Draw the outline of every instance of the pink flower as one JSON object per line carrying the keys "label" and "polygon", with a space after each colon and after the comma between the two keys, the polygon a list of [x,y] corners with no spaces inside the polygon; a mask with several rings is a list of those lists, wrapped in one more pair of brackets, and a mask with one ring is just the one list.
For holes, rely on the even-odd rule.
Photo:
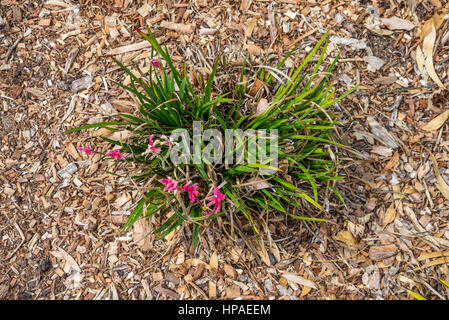
{"label": "pink flower", "polygon": [[150,64],[156,68],[161,69],[162,71],[162,67],[159,60],[157,59],[151,59],[150,62]]}
{"label": "pink flower", "polygon": [[221,211],[221,201],[225,199],[225,197],[219,190],[215,185],[214,187],[214,196],[213,196],[207,200],[210,202],[206,205],[208,208],[213,205],[214,206],[211,212],[210,210],[206,215],[209,216],[213,214]]}
{"label": "pink flower", "polygon": [[106,154],[106,156],[110,156],[116,159],[117,160],[125,157],[119,153],[121,152],[117,149],[115,150],[114,150]]}
{"label": "pink flower", "polygon": [[188,195],[191,202],[199,201],[197,197],[197,196],[199,193],[200,192],[195,189],[198,189],[198,183],[194,183],[193,185],[190,185],[190,182],[188,182],[180,189],[183,191],[188,192]]}
{"label": "pink flower", "polygon": [[87,145],[86,146],[85,148],[79,147],[78,146],[78,150],[82,151],[83,152],[84,152],[89,155],[93,153],[93,150],[89,147],[91,146]]}
{"label": "pink flower", "polygon": [[173,142],[168,139],[167,139],[162,143],[164,144],[168,146],[169,146],[173,145]]}
{"label": "pink flower", "polygon": [[154,147],[153,136],[154,135],[149,135],[149,142],[150,150],[154,152],[158,153],[162,150],[159,148]]}
{"label": "pink flower", "polygon": [[178,190],[178,182],[173,180],[171,177],[167,176],[167,179],[160,179],[159,182],[166,186],[164,189],[164,191],[169,191],[167,192],[176,191]]}
{"label": "pink flower", "polygon": [[225,198],[224,193],[223,195],[215,185],[214,188],[214,192],[213,192],[216,198],[221,201],[222,200],[226,199]]}

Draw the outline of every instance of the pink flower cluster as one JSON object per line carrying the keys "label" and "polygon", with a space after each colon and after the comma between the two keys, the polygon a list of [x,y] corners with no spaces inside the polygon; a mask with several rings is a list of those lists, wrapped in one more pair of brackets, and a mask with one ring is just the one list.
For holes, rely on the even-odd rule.
{"label": "pink flower cluster", "polygon": [[[149,135],[149,139],[148,148],[145,154],[152,152],[159,154],[161,152],[161,148],[156,147],[157,144],[166,145],[170,147],[174,143],[167,138],[164,139],[166,140],[161,143],[161,142],[157,140],[158,141],[153,141],[153,139],[154,135]],[[161,136],[164,137],[166,136]]]}
{"label": "pink flower cluster", "polygon": [[187,182],[181,189],[181,191],[184,191],[188,193],[189,199],[192,203],[200,200],[196,197],[199,193],[199,191],[197,191],[198,187],[198,183],[194,183],[193,185],[190,185],[190,182]]}
{"label": "pink flower cluster", "polygon": [[153,139],[153,135],[149,135],[149,144],[150,150],[156,153],[158,153],[162,150],[160,148],[156,148],[154,145]]}
{"label": "pink flower cluster", "polygon": [[225,197],[219,190],[216,186],[212,186],[214,187],[214,191],[213,194],[215,195],[208,199],[209,203],[206,205],[209,209],[210,206],[213,206],[213,209],[206,214],[208,216],[221,211],[221,200],[222,202],[225,198]]}
{"label": "pink flower cluster", "polygon": [[150,62],[150,64],[154,67],[159,69],[162,70],[162,67],[159,60],[157,59],[151,59]]}
{"label": "pink flower cluster", "polygon": [[85,145],[87,146],[85,148],[81,147],[77,147],[79,148],[77,149],[81,151],[84,152],[89,155],[93,153],[93,150],[91,149],[89,145]]}
{"label": "pink flower cluster", "polygon": [[[149,135],[149,150],[156,153],[160,153],[161,149],[162,148],[159,148],[155,147],[155,143],[153,140],[154,135]],[[118,150],[113,150],[107,153],[106,152],[106,156],[109,156],[114,158],[118,160],[125,157],[119,152],[121,151]],[[78,151],[79,150],[89,155],[97,151],[93,151],[89,145],[84,146],[86,147],[78,147]],[[173,144],[169,139],[166,139],[162,144],[169,146]]]}
{"label": "pink flower cluster", "polygon": [[[201,206],[201,203],[198,197],[199,192],[198,190],[198,183],[191,184],[191,182],[187,182],[185,185],[180,188],[177,181],[173,180],[174,179],[168,176],[166,179],[160,179],[159,182],[165,185],[164,191],[171,192],[178,192],[183,191],[188,193],[189,200],[193,203],[198,202]],[[225,200],[225,197],[216,186],[213,186],[214,189],[213,196],[206,200],[206,201],[210,202],[205,206],[211,210],[206,213],[207,216],[217,213],[221,211],[222,207],[221,201]],[[211,209],[211,205],[213,208]]]}
{"label": "pink flower cluster", "polygon": [[110,156],[116,159],[117,160],[125,157],[119,153],[121,152],[117,149],[107,153],[106,156]]}
{"label": "pink flower cluster", "polygon": [[[120,154],[120,151],[118,150],[114,150],[107,153],[106,152],[106,156],[110,156],[118,160],[119,159],[124,158],[124,156]],[[89,155],[95,152],[96,152],[91,149],[89,145],[86,145],[86,147],[78,147],[78,151],[79,150]]]}
{"label": "pink flower cluster", "polygon": [[167,179],[160,179],[159,182],[166,186],[164,189],[164,191],[172,192],[173,191],[179,191],[178,184],[179,183],[171,178],[172,177],[167,176]]}

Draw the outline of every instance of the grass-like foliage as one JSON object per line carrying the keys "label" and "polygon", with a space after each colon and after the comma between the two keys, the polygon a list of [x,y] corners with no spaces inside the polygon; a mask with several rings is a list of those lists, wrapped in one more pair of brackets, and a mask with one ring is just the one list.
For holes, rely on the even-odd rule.
{"label": "grass-like foliage", "polygon": [[[119,61],[114,61],[130,76],[130,85],[119,85],[136,96],[140,103],[133,114],[120,114],[112,121],[85,125],[66,132],[102,127],[116,132],[126,130],[133,133],[124,141],[102,138],[119,147],[120,152],[107,154],[121,161],[131,161],[139,164],[140,171],[133,179],[151,179],[129,217],[123,229],[127,231],[142,214],[147,218],[155,214],[166,214],[166,220],[155,232],[164,237],[186,221],[192,223],[193,243],[196,247],[203,219],[211,219],[224,214],[235,219],[245,218],[255,233],[259,233],[255,217],[262,212],[281,212],[295,218],[318,221],[327,220],[296,213],[314,210],[302,210],[316,208],[315,212],[322,210],[323,193],[330,190],[340,197],[335,187],[335,181],[342,178],[337,174],[335,158],[330,157],[330,147],[339,146],[331,132],[337,123],[337,117],[329,108],[352,92],[355,87],[337,98],[330,78],[338,56],[324,69],[320,68],[323,63],[328,43],[327,34],[322,37],[297,68],[286,68],[284,64],[287,58],[297,51],[293,50],[276,66],[251,66],[248,58],[241,69],[240,76],[228,92],[218,92],[214,79],[217,71],[227,68],[225,59],[217,59],[207,79],[202,84],[194,86],[185,65],[180,71],[176,68],[167,49],[161,47],[152,33],[148,29],[148,33],[139,32],[152,46],[153,52],[149,70],[147,79],[137,76]],[[266,163],[242,163],[229,166],[207,162],[172,165],[166,156],[180,141],[170,141],[169,136],[174,130],[185,129],[192,135],[194,121],[201,121],[202,130],[217,129],[224,133],[226,129],[278,130],[278,168],[272,168]],[[255,98],[247,93],[257,81],[263,87]],[[274,174],[261,176],[259,172],[261,168],[276,170]],[[261,103],[262,98],[267,103],[256,111],[256,106]],[[207,143],[203,141],[199,143],[203,149]],[[240,141],[241,146],[249,141]],[[248,151],[245,147],[245,157]]]}

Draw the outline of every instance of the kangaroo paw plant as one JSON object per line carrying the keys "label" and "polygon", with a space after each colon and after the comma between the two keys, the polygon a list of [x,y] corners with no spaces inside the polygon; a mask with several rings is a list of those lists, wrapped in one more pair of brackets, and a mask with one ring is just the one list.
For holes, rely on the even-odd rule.
{"label": "kangaroo paw plant", "polygon": [[[201,228],[208,219],[214,219],[221,215],[229,218],[246,221],[245,225],[258,234],[257,216],[272,212],[283,213],[295,218],[318,221],[327,221],[312,214],[322,211],[323,194],[329,190],[342,200],[335,187],[335,181],[341,179],[337,171],[335,153],[330,149],[340,145],[331,134],[337,122],[337,116],[329,108],[352,92],[355,87],[337,98],[330,77],[338,58],[332,59],[326,69],[322,67],[328,43],[326,33],[297,68],[285,68],[285,62],[297,49],[292,50],[277,66],[253,65],[247,58],[236,79],[227,73],[220,77],[220,82],[227,82],[226,91],[218,88],[216,74],[222,69],[228,69],[225,58],[217,59],[209,72],[208,79],[195,86],[184,64],[180,70],[176,68],[167,49],[162,48],[151,31],[145,33],[136,28],[137,32],[151,44],[153,50],[149,57],[147,77],[134,73],[120,61],[114,60],[129,77],[129,85],[117,84],[134,95],[140,101],[134,112],[117,114],[111,121],[85,125],[66,131],[71,132],[87,129],[101,128],[115,132],[128,132],[125,139],[102,138],[116,147],[104,155],[122,162],[134,162],[139,171],[131,179],[143,181],[145,186],[123,229],[128,230],[142,214],[146,219],[158,213],[164,220],[155,231],[160,237],[164,237],[185,222],[191,223],[193,246],[197,245]],[[96,152],[87,144],[78,148],[89,155]],[[299,215],[298,211],[308,213]]]}

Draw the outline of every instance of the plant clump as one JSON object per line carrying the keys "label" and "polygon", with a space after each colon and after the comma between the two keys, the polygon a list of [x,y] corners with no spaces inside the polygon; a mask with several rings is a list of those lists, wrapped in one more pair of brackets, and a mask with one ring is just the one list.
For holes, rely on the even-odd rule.
{"label": "plant clump", "polygon": [[[120,161],[138,163],[139,172],[133,176],[134,180],[151,179],[150,187],[142,193],[124,227],[125,232],[142,216],[148,218],[155,214],[165,214],[166,219],[155,232],[164,237],[186,221],[192,224],[192,242],[196,246],[203,222],[223,215],[237,219],[246,219],[247,224],[256,234],[260,231],[255,221],[260,213],[281,212],[293,218],[317,221],[327,221],[322,218],[300,215],[296,212],[322,211],[322,193],[329,189],[342,200],[334,184],[340,178],[332,148],[341,145],[331,134],[339,118],[329,108],[352,92],[354,88],[336,98],[331,75],[338,58],[333,59],[325,70],[321,71],[328,43],[326,33],[298,67],[289,69],[284,66],[285,62],[297,49],[291,50],[276,67],[264,66],[250,67],[247,59],[242,67],[238,78],[231,90],[215,95],[214,80],[218,69],[226,65],[225,59],[216,59],[206,83],[194,87],[184,64],[180,72],[175,66],[167,49],[162,48],[150,30],[146,33],[136,29],[152,46],[147,79],[137,76],[118,60],[113,59],[130,78],[130,85],[117,84],[134,95],[140,103],[133,114],[121,113],[114,120],[81,126],[67,131],[71,132],[94,128],[103,128],[116,132],[125,131],[132,133],[124,141],[102,137],[117,148],[104,155]],[[256,84],[264,88],[254,104],[254,97],[248,93]],[[89,155],[95,152],[87,145],[78,149]],[[232,135],[231,143],[217,139],[229,138],[228,133]],[[226,146],[225,153],[217,150]]]}

